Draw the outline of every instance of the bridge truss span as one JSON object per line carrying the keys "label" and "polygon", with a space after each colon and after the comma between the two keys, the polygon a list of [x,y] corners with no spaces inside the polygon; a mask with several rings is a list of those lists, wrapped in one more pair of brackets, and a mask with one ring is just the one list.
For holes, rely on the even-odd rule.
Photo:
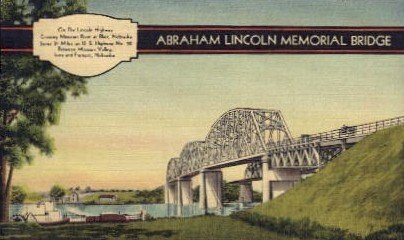
{"label": "bridge truss span", "polygon": [[[167,171],[167,181],[172,181],[177,178],[191,176],[205,168],[219,167],[224,164],[230,164],[239,160],[256,158],[267,154],[268,150],[275,146],[290,143],[292,138],[288,127],[280,111],[279,110],[263,109],[237,108],[229,111],[225,113],[213,124],[204,141],[196,141],[187,143],[183,148],[179,158],[169,165]],[[171,167],[179,168],[174,170]]]}
{"label": "bridge truss span", "polygon": [[268,155],[270,159],[270,166],[273,168],[317,168],[321,167],[344,151],[352,146],[363,138],[377,131],[382,130],[387,128],[404,124],[404,117],[400,116],[379,121],[353,126],[347,126],[345,125],[338,129],[309,135],[303,135],[297,138],[292,138],[290,142],[277,144],[268,150]]}
{"label": "bridge truss span", "polygon": [[287,145],[283,145],[272,148],[268,151],[269,161],[271,168],[291,168],[295,167],[299,168],[303,168],[307,167],[312,168],[316,168],[321,166],[320,147],[319,142],[306,142],[300,143],[294,143]]}

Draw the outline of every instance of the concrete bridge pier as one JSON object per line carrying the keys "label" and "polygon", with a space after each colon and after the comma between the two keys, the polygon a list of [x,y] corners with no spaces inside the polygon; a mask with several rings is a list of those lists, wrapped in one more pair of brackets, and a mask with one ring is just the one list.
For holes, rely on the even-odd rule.
{"label": "concrete bridge pier", "polygon": [[177,187],[175,182],[167,182],[165,186],[165,203],[168,204],[176,204],[177,202]]}
{"label": "concrete bridge pier", "polygon": [[178,182],[178,187],[181,192],[181,194],[179,194],[179,198],[181,199],[182,205],[192,205],[193,203],[193,195],[192,184],[192,180],[190,179],[179,179]]}
{"label": "concrete bridge pier", "polygon": [[222,188],[223,176],[221,170],[209,170],[205,169],[200,172],[201,181],[200,179],[199,205],[201,209],[222,208]]}
{"label": "concrete bridge pier", "polygon": [[286,168],[282,169],[278,168],[276,169],[270,168],[269,163],[269,158],[264,156],[263,161],[262,169],[263,173],[262,175],[263,183],[262,182],[263,190],[263,202],[269,201],[281,195],[291,188],[300,181],[301,177],[301,173],[300,169]]}
{"label": "concrete bridge pier", "polygon": [[193,202],[192,179],[182,179],[180,178],[175,181],[166,183],[165,188],[165,203],[168,204],[176,204],[177,206],[177,215],[181,216],[182,214],[182,206],[187,205],[191,205]]}
{"label": "concrete bridge pier", "polygon": [[268,156],[263,156],[262,159],[262,198],[263,196],[262,202],[266,202],[270,200],[270,194],[269,173],[269,160]]}
{"label": "concrete bridge pier", "polygon": [[185,205],[191,205],[193,202],[193,198],[192,183],[191,179],[183,179],[179,178],[176,182],[177,190],[176,192],[177,196],[176,195],[177,201],[177,214],[178,216],[182,216],[182,207]]}
{"label": "concrete bridge pier", "polygon": [[245,182],[240,184],[239,201],[241,203],[249,203],[253,202],[253,191],[252,182]]}

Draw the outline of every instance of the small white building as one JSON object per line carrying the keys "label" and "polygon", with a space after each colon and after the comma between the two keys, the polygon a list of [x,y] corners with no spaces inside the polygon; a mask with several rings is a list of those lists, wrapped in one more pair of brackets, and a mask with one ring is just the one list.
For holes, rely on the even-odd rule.
{"label": "small white building", "polygon": [[80,197],[78,192],[76,191],[74,191],[70,196],[70,202],[76,203],[80,201]]}
{"label": "small white building", "polygon": [[73,191],[72,193],[65,196],[59,200],[59,203],[78,203],[80,200],[80,196],[78,192],[77,191]]}

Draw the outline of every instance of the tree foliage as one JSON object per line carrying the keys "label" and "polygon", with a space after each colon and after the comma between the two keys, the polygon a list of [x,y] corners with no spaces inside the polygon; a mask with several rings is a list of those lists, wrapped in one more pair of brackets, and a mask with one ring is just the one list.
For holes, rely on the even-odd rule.
{"label": "tree foliage", "polygon": [[164,203],[164,189],[163,187],[159,187],[153,190],[136,190],[134,194],[134,199],[135,199],[133,203],[138,204],[151,204]]}
{"label": "tree foliage", "polygon": [[[36,147],[42,154],[51,155],[54,149],[52,140],[46,132],[46,128],[51,125],[57,124],[61,105],[66,99],[68,92],[75,97],[86,93],[86,79],[61,71],[47,62],[40,61],[32,55],[5,55],[1,57],[0,100],[0,112],[1,116],[0,153],[12,166],[20,166],[24,162],[31,162],[32,156],[29,151],[31,147]],[[1,1],[1,25],[18,24],[28,24],[40,18],[57,17],[76,12],[85,12],[84,1],[65,1],[51,0],[47,1],[32,0],[23,1],[19,4],[15,1]]]}
{"label": "tree foliage", "polygon": [[199,195],[200,191],[200,187],[199,185],[197,186],[193,189],[193,202],[199,202]]}
{"label": "tree foliage", "polygon": [[84,193],[88,193],[92,191],[91,187],[89,186],[87,186],[84,191],[86,192]]}
{"label": "tree foliage", "polygon": [[36,21],[40,18],[55,18],[76,13],[85,13],[86,9],[87,1],[85,0],[1,0],[0,5],[1,9],[0,20],[2,25],[29,25]]}
{"label": "tree foliage", "polygon": [[14,186],[12,187],[11,202],[14,204],[20,204],[24,203],[24,202],[28,195],[27,191],[22,187],[20,186]]}
{"label": "tree foliage", "polygon": [[[222,197],[222,201],[225,202],[237,202],[239,201],[239,197],[240,187],[238,184],[232,184],[228,183],[225,181],[223,181],[222,190],[223,192]],[[193,201],[195,202],[199,202],[199,190],[200,186],[198,184],[193,190]],[[262,200],[262,193],[257,191],[253,191],[253,202],[261,202]]]}
{"label": "tree foliage", "polygon": [[[30,163],[33,158],[32,149],[36,148],[40,154],[51,155],[54,150],[53,140],[47,133],[47,128],[52,125],[57,124],[61,105],[66,99],[68,95],[77,96],[86,93],[86,86],[87,80],[60,70],[53,66],[48,62],[41,61],[29,54],[2,54],[0,62],[0,169],[0,203],[2,207],[0,211],[0,221],[8,221],[8,204],[13,168],[19,168],[25,163]],[[86,11],[86,1],[80,0],[1,0],[1,8],[0,21],[1,25],[29,25],[41,18],[53,18],[74,13],[82,13]]]}
{"label": "tree foliage", "polygon": [[50,193],[49,193],[51,198],[55,200],[59,200],[66,195],[67,192],[65,188],[59,185],[55,185],[50,189]]}
{"label": "tree foliage", "polygon": [[223,195],[222,201],[225,202],[237,202],[239,199],[240,186],[237,184],[228,184],[225,180],[223,183],[223,192],[222,197]]}

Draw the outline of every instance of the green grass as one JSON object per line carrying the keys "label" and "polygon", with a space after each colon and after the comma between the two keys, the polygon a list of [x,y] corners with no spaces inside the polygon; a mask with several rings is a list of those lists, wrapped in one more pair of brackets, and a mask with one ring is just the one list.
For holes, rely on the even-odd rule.
{"label": "green grass", "polygon": [[295,238],[284,237],[257,227],[249,225],[241,221],[235,220],[228,217],[208,216],[203,217],[168,219],[162,219],[150,222],[138,222],[122,224],[74,224],[50,227],[41,227],[33,225],[21,224],[6,224],[0,225],[0,239],[185,239],[211,239],[218,240],[222,239],[241,240],[291,240]]}
{"label": "green grass", "polygon": [[136,200],[135,193],[133,192],[110,192],[106,191],[104,192],[97,192],[90,195],[85,196],[82,201],[86,204],[99,204],[99,196],[102,195],[108,194],[111,195],[115,195],[117,196],[117,200],[114,202],[112,203],[117,204],[135,203],[135,198]]}
{"label": "green grass", "polygon": [[404,159],[404,125],[378,132],[366,138],[328,164],[325,168],[275,200],[257,207],[251,210],[260,214],[278,217],[288,217],[292,219],[299,219],[307,217],[324,225],[342,228],[358,234],[364,235],[396,223],[403,223],[404,197],[404,171],[403,167]]}

